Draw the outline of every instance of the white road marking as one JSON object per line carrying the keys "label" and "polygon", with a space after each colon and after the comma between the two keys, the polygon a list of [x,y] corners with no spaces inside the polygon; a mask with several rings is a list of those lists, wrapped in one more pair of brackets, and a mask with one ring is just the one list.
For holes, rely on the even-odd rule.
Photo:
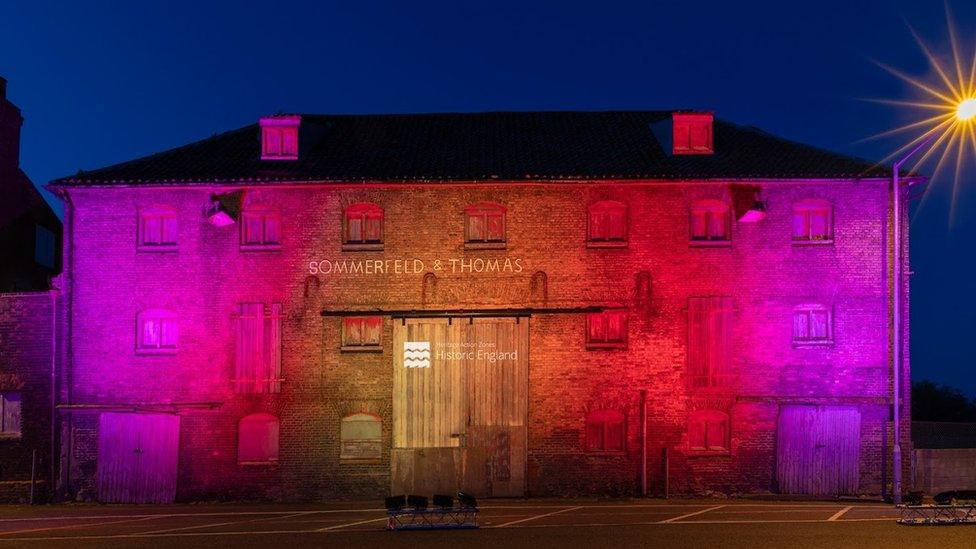
{"label": "white road marking", "polygon": [[127,518],[123,520],[118,520],[107,522],[88,522],[81,524],[74,524],[59,526],[26,529],[0,532],[0,536],[4,536],[14,534],[18,534],[58,530],[73,528],[96,527],[117,524],[137,522],[153,519],[157,517],[140,517],[136,518]]}
{"label": "white road marking", "polygon": [[493,528],[500,528],[522,523],[550,516],[583,508],[585,506],[577,506],[562,509],[548,513],[541,514],[526,518],[511,521],[498,525],[490,526]]}
{"label": "white road marking", "polygon": [[150,531],[142,532],[138,533],[142,535],[151,535],[213,527],[244,524],[248,524],[277,519],[283,519],[316,513],[314,511],[306,511],[308,512],[293,513],[289,515],[276,515],[262,518],[239,521],[235,521],[189,526]]}
{"label": "white road marking", "polygon": [[682,515],[668,519],[660,521],[661,524],[665,524],[672,523],[679,521],[683,519],[688,518],[699,515],[725,507],[727,505],[718,505],[694,512]]}
{"label": "white road marking", "polygon": [[[0,522],[14,522],[60,520],[110,519],[123,517],[132,518],[177,517],[237,516],[258,515],[288,515],[299,512],[295,510],[283,511],[269,511],[238,511],[191,513],[152,513],[130,514],[98,515],[78,515],[54,516],[48,517],[41,515],[29,517],[5,518],[0,518]],[[361,508],[359,509],[330,509],[316,510],[313,512],[326,514],[334,513],[382,512],[386,509],[378,508]]]}
{"label": "white road marking", "polygon": [[847,506],[837,512],[830,517],[827,521],[836,521],[846,513],[851,510],[854,506]]}
{"label": "white road marking", "polygon": [[331,526],[315,530],[312,531],[317,532],[325,532],[339,529],[347,527],[370,523],[375,522],[388,520],[388,517],[384,516],[376,519],[371,519]]}

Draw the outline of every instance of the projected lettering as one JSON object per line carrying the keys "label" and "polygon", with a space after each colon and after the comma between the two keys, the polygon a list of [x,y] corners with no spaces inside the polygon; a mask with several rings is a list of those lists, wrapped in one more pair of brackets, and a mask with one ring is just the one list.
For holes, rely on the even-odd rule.
{"label": "projected lettering", "polygon": [[309,261],[309,275],[401,275],[422,274],[428,272],[454,274],[497,273],[522,273],[523,267],[521,258],[450,258],[424,261],[420,259],[392,259],[332,260],[326,259]]}

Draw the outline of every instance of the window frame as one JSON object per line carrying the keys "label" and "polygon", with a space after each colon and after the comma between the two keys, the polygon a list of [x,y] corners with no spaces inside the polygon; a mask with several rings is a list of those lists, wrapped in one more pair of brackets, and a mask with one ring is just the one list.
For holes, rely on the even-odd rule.
{"label": "window frame", "polygon": [[[732,245],[732,218],[730,205],[726,201],[717,199],[703,199],[692,202],[689,213],[688,235],[690,247],[727,247]],[[724,238],[714,238],[709,234],[712,226],[711,218],[720,211],[724,216]],[[695,218],[698,213],[705,215],[705,228],[706,234],[705,238],[695,238]]]}
{"label": "window frame", "polygon": [[[346,415],[340,419],[340,443],[339,458],[341,463],[377,463],[382,461],[383,445],[382,419],[378,415],[365,412],[356,412]],[[344,439],[343,428],[346,422],[354,422],[352,421],[375,422],[379,429],[379,433],[376,438],[354,439]],[[346,454],[346,445],[350,443],[358,443],[369,446],[370,449],[367,456]]]}
{"label": "window frame", "polygon": [[[499,204],[491,202],[480,202],[466,206],[463,217],[464,245],[465,249],[505,249],[507,245],[507,208]],[[502,238],[498,240],[484,239],[472,239],[470,224],[471,217],[484,217],[485,236],[488,236],[489,217],[500,217]]]}
{"label": "window frame", "polygon": [[[179,347],[179,326],[178,315],[173,310],[158,308],[141,310],[136,316],[136,330],[135,355],[168,355],[177,354]],[[147,321],[158,323],[158,345],[148,345],[144,339],[145,331],[144,326]],[[176,334],[172,345],[163,346],[163,334],[166,321],[169,321]]]}
{"label": "window frame", "polygon": [[[383,348],[383,331],[384,325],[382,316],[372,315],[363,315],[361,316],[345,316],[340,318],[340,331],[341,343],[340,350],[350,352],[382,352]],[[379,326],[379,335],[378,340],[374,343],[358,343],[351,341],[347,333],[348,324],[359,321],[363,323],[360,333],[365,333],[367,325],[371,322],[378,322]]]}
{"label": "window frame", "polygon": [[[159,253],[174,252],[178,251],[179,243],[179,221],[176,207],[165,205],[157,204],[137,210],[137,251]],[[152,218],[158,218],[159,228],[159,242],[151,242],[147,240],[146,221]],[[173,242],[164,242],[166,220],[170,220],[172,224]]]}
{"label": "window frame", "polygon": [[[239,235],[240,251],[277,251],[281,250],[283,237],[282,218],[280,211],[273,208],[261,206],[253,206],[242,210],[241,217]],[[248,218],[260,216],[261,220],[261,225],[262,237],[260,242],[247,242],[247,230]],[[276,220],[278,227],[278,240],[273,242],[268,239],[268,219]]]}
{"label": "window frame", "polygon": [[[23,401],[24,391],[20,390],[2,390],[0,393],[0,439],[20,439],[23,435]],[[18,423],[16,431],[12,430],[7,430],[6,420],[7,418],[8,394],[16,394],[18,397],[19,408],[17,417]]]}
{"label": "window frame", "polygon": [[[829,200],[814,198],[808,198],[793,203],[791,210],[791,240],[793,245],[801,246],[808,245],[830,245],[834,243],[834,210],[833,205]],[[812,212],[825,211],[826,235],[822,238],[817,238],[813,233]],[[806,236],[799,236],[795,233],[797,216],[805,216]]]}
{"label": "window frame", "polygon": [[[731,415],[725,411],[713,409],[696,409],[689,413],[687,428],[687,448],[689,456],[727,456],[731,454]],[[708,425],[717,421],[724,423],[724,429],[722,433],[722,446],[714,446],[710,444]],[[696,447],[692,438],[692,426],[697,421],[701,421],[702,445]]]}
{"label": "window frame", "polygon": [[[587,411],[584,418],[583,445],[585,453],[603,455],[618,455],[627,453],[627,416],[622,410],[602,408]],[[608,448],[608,437],[611,427],[619,427],[620,433],[620,447]],[[600,443],[596,445],[591,444],[590,435],[591,426],[597,425],[600,430]]]}
{"label": "window frame", "polygon": [[[258,412],[243,416],[238,420],[237,427],[237,464],[245,466],[252,465],[274,465],[280,462],[280,452],[281,448],[280,441],[280,418],[272,414],[263,412]],[[242,427],[246,420],[250,420],[253,425],[258,423],[258,419],[263,420],[262,425],[270,426],[274,426],[275,435],[273,456],[266,459],[249,459],[245,460],[241,459],[241,452],[243,439],[242,435],[243,431]],[[266,421],[270,418],[272,421]]]}
{"label": "window frame", "polygon": [[[625,203],[612,200],[602,200],[587,206],[587,223],[586,246],[593,248],[604,248],[625,247],[629,246],[629,208]],[[607,226],[611,226],[611,221],[615,214],[620,216],[623,234],[621,238],[599,237],[594,234],[593,216],[601,214],[607,216]]]}
{"label": "window frame", "polygon": [[[791,328],[792,335],[791,339],[793,347],[797,348],[808,347],[826,347],[833,346],[835,337],[833,324],[834,320],[833,307],[819,303],[804,303],[793,308],[791,319],[792,319]],[[826,336],[819,338],[810,337],[810,328],[813,315],[819,313],[826,315]],[[806,337],[798,337],[797,330],[797,315],[802,315],[806,316]]]}
{"label": "window frame", "polygon": [[[584,336],[586,349],[590,350],[627,349],[629,338],[629,310],[625,308],[608,308],[599,312],[589,313],[585,314],[585,331]],[[605,323],[604,330],[609,333],[609,324],[611,316],[618,316],[622,318],[622,337],[619,339],[609,339],[595,340],[591,338],[591,323],[599,319],[600,322]]]}
{"label": "window frame", "polygon": [[[343,251],[379,251],[384,249],[385,237],[385,211],[378,204],[367,202],[362,202],[348,205],[343,211],[341,225],[342,232],[341,239]],[[365,226],[371,215],[379,219],[379,240],[374,242],[365,239]],[[362,224],[361,231],[363,238],[359,241],[351,241],[349,232],[350,220],[358,217]]]}

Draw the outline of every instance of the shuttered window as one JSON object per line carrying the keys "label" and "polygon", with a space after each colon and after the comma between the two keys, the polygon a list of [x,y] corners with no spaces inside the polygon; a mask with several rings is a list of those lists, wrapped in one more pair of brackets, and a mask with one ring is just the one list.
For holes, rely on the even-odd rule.
{"label": "shuttered window", "polygon": [[625,204],[614,201],[601,201],[588,206],[588,227],[587,243],[593,247],[618,246],[627,245],[627,227],[628,223],[627,208]]}
{"label": "shuttered window", "polygon": [[12,438],[16,438],[20,436],[22,427],[21,406],[21,392],[17,391],[5,391],[0,393],[0,437]]}
{"label": "shuttered window", "polygon": [[174,312],[162,309],[151,309],[140,312],[137,318],[137,336],[136,353],[141,354],[160,354],[175,353],[178,345],[179,331],[177,317]]}
{"label": "shuttered window", "polygon": [[702,200],[692,204],[690,219],[690,239],[692,244],[704,245],[715,244],[727,244],[731,239],[731,227],[729,207],[725,202],[718,200]]}
{"label": "shuttered window", "polygon": [[279,421],[277,417],[264,413],[258,413],[244,417],[239,421],[238,432],[238,462],[243,464],[250,463],[266,463],[279,461]]}
{"label": "shuttered window", "polygon": [[346,317],[342,319],[342,350],[360,351],[373,350],[381,350],[382,317],[376,316],[369,317]]}
{"label": "shuttered window", "polygon": [[380,418],[371,414],[357,413],[344,417],[341,421],[340,435],[341,441],[340,459],[349,461],[372,460],[379,460],[382,456],[382,426]]}
{"label": "shuttered window", "polygon": [[793,206],[793,242],[798,243],[829,243],[833,241],[832,205],[827,201],[818,199],[809,199],[797,202]]}
{"label": "shuttered window", "polygon": [[465,211],[465,242],[467,247],[478,248],[504,248],[506,241],[506,211],[503,206],[491,203],[480,203],[469,206]]}
{"label": "shuttered window", "polygon": [[690,413],[688,429],[689,450],[693,452],[719,452],[724,453],[729,450],[730,431],[729,426],[729,418],[726,413],[716,410],[697,410]]}
{"label": "shuttered window", "polygon": [[175,208],[167,206],[158,205],[141,209],[139,212],[137,244],[140,251],[174,251],[177,247],[177,216]]}
{"label": "shuttered window", "polygon": [[707,389],[728,387],[733,382],[732,367],[732,327],[734,307],[733,299],[729,297],[694,297],[689,299],[688,316],[688,339],[687,362],[689,387],[693,389]]}
{"label": "shuttered window", "polygon": [[279,212],[263,208],[252,208],[242,213],[240,246],[244,250],[272,250],[279,249],[281,244],[281,217]]}
{"label": "shuttered window", "polygon": [[831,344],[833,340],[831,311],[829,307],[819,304],[805,304],[795,308],[793,314],[793,341],[795,345],[814,344]]}
{"label": "shuttered window", "polygon": [[261,303],[244,303],[239,306],[239,312],[236,319],[237,325],[235,363],[235,377],[234,382],[236,391],[240,393],[276,393],[280,391],[281,345],[281,325],[282,307],[280,303],[267,306]]}
{"label": "shuttered window", "polygon": [[267,160],[290,160],[297,159],[298,153],[298,132],[299,128],[296,124],[295,126],[270,126],[262,127],[262,159]]}
{"label": "shuttered window", "polygon": [[364,249],[369,250],[381,250],[383,245],[383,230],[384,212],[378,205],[370,203],[359,203],[348,206],[345,210],[343,221],[344,228],[343,249],[348,250]]}
{"label": "shuttered window", "polygon": [[588,452],[619,452],[625,450],[625,427],[624,414],[616,410],[596,410],[587,412],[585,426],[585,447]]}
{"label": "shuttered window", "polygon": [[586,317],[586,346],[591,349],[610,348],[623,348],[627,346],[628,318],[626,309],[611,309],[596,313],[588,313]]}

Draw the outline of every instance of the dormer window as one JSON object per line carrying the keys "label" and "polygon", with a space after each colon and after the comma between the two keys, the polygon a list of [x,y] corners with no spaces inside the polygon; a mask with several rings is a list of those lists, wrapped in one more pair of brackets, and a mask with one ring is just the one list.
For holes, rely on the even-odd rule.
{"label": "dormer window", "polygon": [[675,112],[672,116],[673,138],[673,154],[714,154],[713,139],[713,113],[683,113]]}
{"label": "dormer window", "polygon": [[264,117],[260,119],[261,137],[261,160],[298,160],[298,135],[301,119],[299,115],[279,115],[281,116]]}

